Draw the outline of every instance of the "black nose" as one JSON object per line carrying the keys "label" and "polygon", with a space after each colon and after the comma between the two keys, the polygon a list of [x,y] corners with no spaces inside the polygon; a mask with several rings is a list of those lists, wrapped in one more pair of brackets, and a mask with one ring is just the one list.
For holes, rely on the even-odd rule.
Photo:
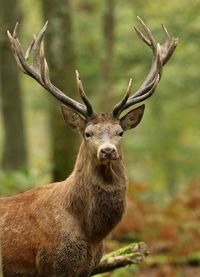
{"label": "black nose", "polygon": [[105,147],[107,148],[102,148],[101,151],[102,154],[107,154],[107,155],[111,154],[115,152],[115,149],[110,147]]}

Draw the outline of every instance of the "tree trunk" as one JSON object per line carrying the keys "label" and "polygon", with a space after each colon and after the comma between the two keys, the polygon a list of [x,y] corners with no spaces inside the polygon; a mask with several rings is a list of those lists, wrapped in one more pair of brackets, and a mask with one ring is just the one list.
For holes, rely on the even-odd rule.
{"label": "tree trunk", "polygon": [[[44,19],[49,21],[49,26],[46,39],[46,48],[47,58],[50,68],[52,82],[69,96],[73,98],[77,95],[75,76],[75,57],[73,41],[72,18],[71,16],[72,12],[69,0],[43,0],[43,7]],[[72,170],[75,158],[75,154],[77,150],[77,139],[73,132],[65,126],[60,109],[60,105],[56,104],[54,98],[51,102],[50,117],[52,144],[52,156],[54,168],[53,169],[53,176],[54,180],[60,180],[66,178],[67,176]]]}
{"label": "tree trunk", "polygon": [[115,0],[106,0],[105,3],[103,18],[102,27],[103,31],[104,51],[102,62],[101,70],[102,74],[102,93],[101,106],[105,109],[103,110],[109,111],[110,109],[111,104],[113,101],[113,83],[112,85],[113,77],[113,60],[114,52],[113,54],[114,49],[115,35],[114,37],[115,25]]}
{"label": "tree trunk", "polygon": [[0,87],[1,102],[2,116],[4,128],[4,141],[2,163],[2,168],[5,170],[15,170],[26,167],[27,165],[26,138],[25,135],[24,126],[22,104],[22,99],[18,75],[19,71],[15,63],[7,37],[6,30],[13,30],[15,24],[19,19],[19,8],[17,0],[0,0],[1,12],[0,10],[1,24],[1,29],[0,52],[1,59],[0,66],[0,73],[1,89]]}

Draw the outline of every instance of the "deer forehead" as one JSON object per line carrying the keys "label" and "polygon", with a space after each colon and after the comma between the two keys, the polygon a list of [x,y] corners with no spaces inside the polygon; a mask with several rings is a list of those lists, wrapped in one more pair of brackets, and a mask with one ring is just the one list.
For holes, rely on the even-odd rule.
{"label": "deer forehead", "polygon": [[86,127],[85,132],[90,132],[97,135],[113,135],[121,131],[122,131],[122,129],[118,122],[114,124],[112,123],[98,123],[96,124],[90,124],[90,125]]}
{"label": "deer forehead", "polygon": [[119,121],[108,114],[98,114],[94,119],[89,122],[85,130],[85,132],[90,132],[97,135],[111,135],[111,136],[117,133],[122,131],[122,128]]}

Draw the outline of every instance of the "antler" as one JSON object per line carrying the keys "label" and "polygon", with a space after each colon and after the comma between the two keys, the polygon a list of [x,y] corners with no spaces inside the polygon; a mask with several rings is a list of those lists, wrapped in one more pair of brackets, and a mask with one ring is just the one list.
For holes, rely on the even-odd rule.
{"label": "antler", "polygon": [[130,97],[132,83],[132,79],[130,79],[128,87],[126,92],[122,100],[117,104],[115,106],[113,110],[113,116],[118,117],[122,111],[135,104],[143,101],[151,96],[154,92],[161,78],[163,65],[164,66],[172,55],[176,47],[178,42],[178,38],[173,38],[175,37],[170,36],[167,30],[163,24],[162,27],[166,37],[166,41],[161,45],[156,42],[151,32],[144,22],[138,17],[140,23],[144,31],[144,35],[138,28],[134,27],[134,28],[140,39],[152,49],[153,56],[152,60],[152,64],[149,72],[145,80],[138,90]]}
{"label": "antler", "polygon": [[[30,76],[34,79],[39,83],[48,91],[61,102],[67,106],[68,106],[84,116],[86,118],[92,117],[94,114],[92,107],[84,91],[80,77],[78,71],[76,71],[77,82],[77,86],[79,90],[82,99],[85,105],[82,104],[72,99],[66,95],[60,90],[52,84],[50,78],[48,65],[44,53],[44,46],[43,39],[45,32],[47,28],[48,23],[47,21],[39,33],[38,36],[34,36],[34,37],[24,56],[24,53],[22,47],[17,37],[18,22],[15,27],[12,36],[8,30],[7,33],[10,40],[12,46],[12,50],[17,63],[22,72]],[[31,65],[27,62],[31,53],[32,52],[33,63]]]}

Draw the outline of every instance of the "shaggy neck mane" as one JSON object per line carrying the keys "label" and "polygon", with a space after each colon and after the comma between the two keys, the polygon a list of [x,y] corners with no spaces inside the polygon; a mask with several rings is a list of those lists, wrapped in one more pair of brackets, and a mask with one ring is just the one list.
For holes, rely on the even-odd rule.
{"label": "shaggy neck mane", "polygon": [[121,218],[124,210],[125,202],[125,195],[127,183],[123,161],[121,157],[117,160],[103,164],[99,163],[96,157],[91,157],[91,154],[85,145],[85,141],[81,143],[75,167],[69,179],[70,183],[68,205],[70,212],[80,220],[81,218],[81,224],[83,228],[91,238],[92,241],[94,237],[96,241],[103,239],[119,221]]}

